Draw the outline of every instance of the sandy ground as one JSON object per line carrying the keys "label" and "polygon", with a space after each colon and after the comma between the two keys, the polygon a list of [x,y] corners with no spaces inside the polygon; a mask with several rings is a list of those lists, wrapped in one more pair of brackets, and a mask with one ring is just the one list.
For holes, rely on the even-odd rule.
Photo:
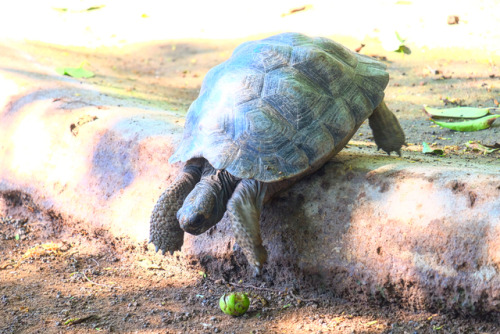
{"label": "sandy ground", "polygon": [[[88,333],[101,332],[132,333],[409,333],[499,333],[498,318],[493,315],[483,315],[474,317],[430,310],[404,310],[397,306],[373,302],[348,301],[332,294],[326,289],[313,289],[291,283],[277,286],[272,283],[246,277],[239,280],[236,270],[231,281],[216,280],[206,274],[196,260],[185,258],[181,252],[167,257],[155,253],[144,244],[135,244],[123,239],[113,237],[101,230],[87,231],[74,226],[68,226],[56,216],[39,212],[30,198],[14,192],[2,196],[0,200],[0,212],[5,213],[0,224],[0,255],[0,333]],[[243,317],[235,318],[222,314],[217,303],[221,295],[232,291],[243,291],[248,293],[251,299],[250,309]]]}
{"label": "sandy ground", "polygon": [[[46,67],[77,66],[82,62],[97,75],[87,80],[106,94],[158,108],[173,110],[183,115],[198,92],[202,80],[208,69],[229,57],[233,48],[244,40],[288,30],[332,37],[353,49],[366,44],[361,53],[378,57],[388,65],[391,81],[386,91],[386,102],[397,114],[407,135],[409,145],[404,151],[421,152],[423,141],[445,150],[444,157],[412,155],[414,160],[433,159],[437,165],[474,160],[490,166],[500,165],[500,153],[483,154],[468,147],[469,140],[492,146],[500,141],[500,127],[497,123],[487,131],[460,133],[440,128],[429,122],[421,111],[424,104],[441,107],[456,104],[471,106],[496,107],[500,98],[498,79],[500,75],[498,1],[441,1],[438,7],[434,1],[382,1],[360,2],[297,1],[283,2],[255,1],[243,8],[229,1],[201,3],[193,1],[160,7],[152,1],[131,2],[95,1],[15,1],[0,13],[0,36],[4,47],[19,47]],[[67,225],[55,214],[40,212],[30,198],[18,193],[2,193],[0,204],[0,333],[87,333],[91,332],[148,333],[434,333],[496,333],[500,332],[497,315],[481,315],[475,318],[430,310],[403,310],[397,306],[347,301],[323,291],[288,285],[277,286],[250,278],[225,282],[206,277],[200,264],[179,254],[165,257],[155,253],[145,245],[117,239],[100,230],[88,231]],[[230,290],[247,291],[253,296],[249,314],[239,318],[231,318],[221,313],[218,307],[218,297]],[[364,124],[347,149],[351,152],[374,149],[370,130]],[[404,55],[389,51],[395,42],[394,31],[405,37],[412,54]],[[459,25],[447,25],[448,15],[459,15]]]}

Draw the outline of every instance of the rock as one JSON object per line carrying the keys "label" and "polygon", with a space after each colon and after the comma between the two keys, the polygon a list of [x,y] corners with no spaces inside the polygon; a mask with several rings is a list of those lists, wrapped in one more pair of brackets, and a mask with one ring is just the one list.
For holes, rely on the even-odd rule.
{"label": "rock", "polygon": [[447,18],[447,24],[450,25],[454,25],[459,23],[459,16],[453,15],[449,15]]}
{"label": "rock", "polygon": [[[369,154],[357,153],[355,148],[342,152],[316,173],[279,194],[265,206],[262,217],[262,236],[270,257],[262,280],[273,279],[275,284],[293,281],[318,287],[325,286],[335,294],[360,299],[388,301],[415,308],[454,309],[468,313],[499,312],[500,284],[500,173],[497,165],[466,164],[456,159],[451,167],[443,167],[430,158],[420,157],[423,162],[413,163],[411,153],[405,152],[403,158],[385,156],[372,150]],[[0,195],[22,193],[39,209],[63,220],[68,225],[78,225],[78,229],[104,229],[115,235],[125,235],[139,242],[148,238],[150,213],[158,197],[171,181],[180,166],[170,166],[167,161],[180,137],[183,121],[175,112],[145,108],[101,94],[92,87],[73,79],[52,77],[49,81],[40,75],[25,76],[14,71],[0,69],[0,180]],[[198,259],[213,278],[226,280],[228,275],[244,275],[245,262],[238,249],[233,254],[234,240],[225,217],[216,228],[199,237],[186,236],[183,252]],[[33,73],[41,69],[28,62],[23,65],[26,72],[33,66]]]}
{"label": "rock", "polygon": [[[388,157],[353,155],[342,152],[320,171],[283,192],[266,205],[263,213],[262,232],[264,243],[269,252],[268,275],[279,281],[288,277],[300,277],[313,284],[321,283],[336,293],[357,299],[361,298],[402,303],[417,308],[440,307],[470,312],[486,311],[491,312],[499,311],[497,301],[500,296],[500,276],[498,270],[500,263],[500,176],[498,169],[438,167],[431,165],[416,165]],[[223,247],[228,241],[233,242],[228,221],[224,220],[213,234],[201,237],[187,237],[184,251],[197,257],[216,256],[222,259],[227,258],[227,248]],[[210,262],[211,272],[216,273],[228,268],[219,262]]]}

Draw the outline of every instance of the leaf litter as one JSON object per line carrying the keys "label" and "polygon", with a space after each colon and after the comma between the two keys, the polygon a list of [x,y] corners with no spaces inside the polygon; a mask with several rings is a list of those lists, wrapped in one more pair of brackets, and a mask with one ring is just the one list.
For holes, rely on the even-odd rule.
{"label": "leaf litter", "polygon": [[466,149],[477,152],[482,152],[484,155],[493,153],[500,150],[500,143],[496,143],[493,145],[484,145],[476,141],[470,141],[466,143],[465,142]]}
{"label": "leaf litter", "polygon": [[458,107],[443,109],[435,108],[424,106],[425,110],[429,115],[433,117],[454,118],[477,118],[485,116],[489,114],[490,110],[495,108],[485,108],[463,107]]}
{"label": "leaf litter", "polygon": [[470,132],[482,130],[487,129],[491,126],[496,119],[500,117],[500,115],[492,115],[469,121],[457,122],[442,122],[431,119],[431,121],[440,126],[446,128],[457,131],[466,132]]}
{"label": "leaf litter", "polygon": [[[444,128],[447,128],[455,131],[468,132],[483,130],[490,128],[493,123],[500,115],[496,114],[487,115],[493,110],[497,110],[497,108],[485,108],[463,107],[457,107],[445,109],[440,109],[424,106],[424,111],[426,115],[430,117],[430,121]],[[469,119],[465,121],[455,122],[449,122],[437,121],[433,118]]]}
{"label": "leaf litter", "polygon": [[423,146],[422,153],[427,154],[433,155],[444,156],[444,151],[441,149],[432,149],[428,143],[424,142],[423,141],[422,146]]}
{"label": "leaf litter", "polygon": [[56,68],[56,72],[61,75],[64,75],[69,76],[75,78],[91,78],[95,76],[95,75],[96,74],[91,71],[85,69],[82,66],[78,67],[64,67]]}

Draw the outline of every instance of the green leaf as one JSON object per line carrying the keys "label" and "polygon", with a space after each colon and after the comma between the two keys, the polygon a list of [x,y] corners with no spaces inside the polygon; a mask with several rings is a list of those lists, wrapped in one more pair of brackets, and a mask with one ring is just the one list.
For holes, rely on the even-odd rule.
{"label": "green leaf", "polygon": [[483,152],[484,155],[492,153],[496,151],[500,150],[500,145],[497,144],[494,146],[490,146],[490,147],[483,145],[478,142],[472,141],[468,141],[470,142],[465,143],[466,147],[472,150],[473,151],[479,151]]}
{"label": "green leaf", "polygon": [[81,67],[75,68],[70,67],[66,67],[64,68],[58,68],[57,67],[56,72],[62,75],[65,75],[76,78],[90,78],[96,76],[93,72],[86,70]]}
{"label": "green leaf", "polygon": [[404,45],[400,45],[398,49],[395,52],[403,53],[408,55],[411,54],[411,49],[408,47]]}
{"label": "green leaf", "polygon": [[19,234],[16,234],[15,236],[15,240],[18,241],[19,241],[20,237]]}
{"label": "green leaf", "polygon": [[430,153],[434,152],[433,151],[430,147],[426,142],[423,142],[423,148],[422,152],[425,154]]}
{"label": "green leaf", "polygon": [[457,131],[468,132],[481,130],[489,128],[496,119],[500,117],[500,115],[492,115],[473,120],[461,122],[439,122],[431,119],[431,121],[440,126],[446,128]]}
{"label": "green leaf", "polygon": [[402,38],[396,30],[395,32],[396,36],[399,42],[402,44],[405,42],[405,39]]}
{"label": "green leaf", "polygon": [[433,149],[425,142],[422,143],[423,148],[422,153],[427,154],[443,156],[444,155],[444,151],[440,149]]}
{"label": "green leaf", "polygon": [[64,325],[69,325],[74,322],[79,320],[79,318],[71,318],[67,320],[64,322]]}
{"label": "green leaf", "polygon": [[91,11],[100,9],[106,6],[104,5],[99,5],[97,6],[88,7],[86,10],[87,11]]}
{"label": "green leaf", "polygon": [[396,30],[395,33],[396,37],[399,42],[399,46],[398,47],[394,52],[397,52],[405,54],[411,54],[411,51],[409,47],[405,45],[405,43],[406,39],[403,39]]}
{"label": "green leaf", "polygon": [[425,111],[432,117],[458,118],[466,118],[471,119],[486,116],[491,108],[485,108],[463,107],[458,107],[443,109],[441,109],[424,106]]}

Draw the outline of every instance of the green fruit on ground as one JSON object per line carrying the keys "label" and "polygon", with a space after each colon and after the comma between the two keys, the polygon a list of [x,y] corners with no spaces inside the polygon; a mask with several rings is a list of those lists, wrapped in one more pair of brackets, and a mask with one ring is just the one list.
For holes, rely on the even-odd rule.
{"label": "green fruit on ground", "polygon": [[224,294],[220,299],[219,304],[222,311],[226,314],[234,316],[240,316],[246,313],[249,307],[250,303],[249,299],[246,293],[237,292],[239,293],[232,293],[228,295]]}

